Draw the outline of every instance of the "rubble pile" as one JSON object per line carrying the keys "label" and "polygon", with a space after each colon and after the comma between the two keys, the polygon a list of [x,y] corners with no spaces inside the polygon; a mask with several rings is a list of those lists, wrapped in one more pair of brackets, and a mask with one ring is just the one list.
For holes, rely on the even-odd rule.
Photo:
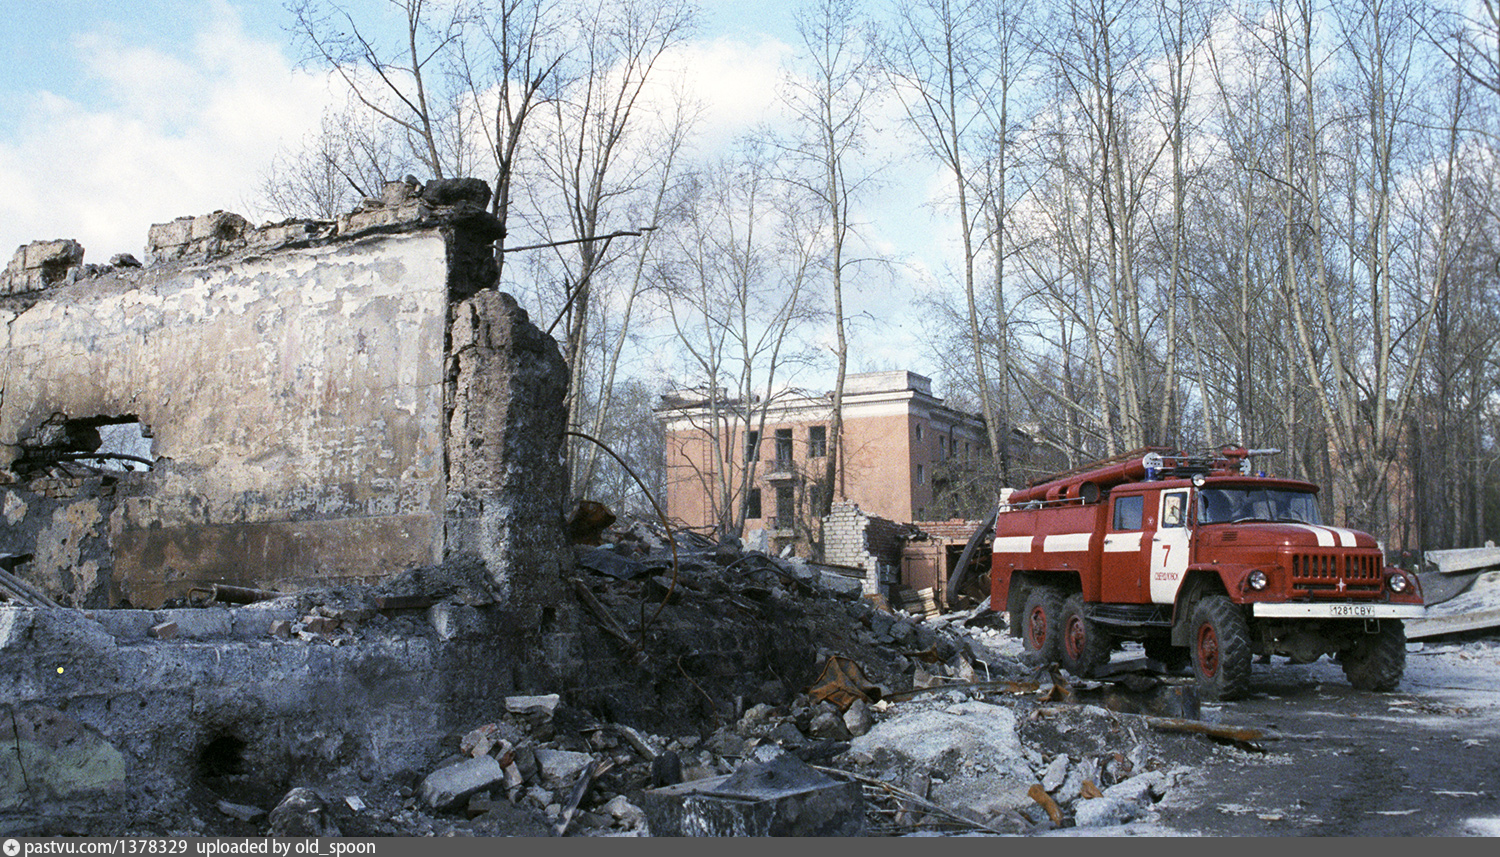
{"label": "rubble pile", "polygon": [[[675,534],[675,547],[654,527],[637,522],[601,532],[598,545],[579,547],[575,586],[586,622],[594,624],[627,682],[651,685],[678,704],[647,710],[629,695],[608,695],[586,688],[506,697],[503,715],[448,737],[427,766],[379,783],[349,778],[293,790],[274,807],[221,800],[192,828],[234,835],[322,831],[322,835],[652,836],[645,808],[657,790],[723,781],[752,767],[791,757],[833,781],[860,784],[866,835],[966,832],[1030,835],[1064,827],[1119,825],[1143,818],[1174,784],[1180,767],[1226,750],[1202,739],[1156,732],[1141,717],[1079,703],[1088,684],[1071,686],[1063,675],[1022,663],[996,615],[981,609],[927,620],[887,609],[851,591],[829,591],[815,567],[685,533]],[[297,621],[277,631],[337,645],[369,624],[394,622],[378,606],[441,595],[449,601],[483,601],[483,593],[463,575],[430,570],[407,575],[379,590],[354,588],[296,595]],[[738,648],[715,645],[720,635],[740,636]]]}

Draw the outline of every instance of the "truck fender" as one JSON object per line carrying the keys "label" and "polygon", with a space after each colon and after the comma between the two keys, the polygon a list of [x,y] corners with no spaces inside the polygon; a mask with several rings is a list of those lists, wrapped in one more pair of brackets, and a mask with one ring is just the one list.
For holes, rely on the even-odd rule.
{"label": "truck fender", "polygon": [[1205,596],[1228,593],[1219,570],[1213,567],[1190,566],[1180,587],[1174,604],[1171,643],[1177,646],[1187,646],[1191,644],[1191,631],[1190,624],[1193,611],[1199,601]]}

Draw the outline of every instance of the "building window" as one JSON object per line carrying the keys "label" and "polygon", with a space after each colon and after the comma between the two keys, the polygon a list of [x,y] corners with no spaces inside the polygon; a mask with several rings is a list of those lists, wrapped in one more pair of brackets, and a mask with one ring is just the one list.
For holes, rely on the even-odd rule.
{"label": "building window", "polygon": [[793,461],[793,429],[777,429],[775,433],[775,458],[778,469],[790,469]]}
{"label": "building window", "polygon": [[827,446],[826,425],[809,426],[808,433],[808,456],[814,458],[827,456]]}
{"label": "building window", "polygon": [[925,484],[925,469],[924,465],[920,463],[916,465],[916,481],[918,485]]}
{"label": "building window", "polygon": [[757,431],[748,431],[746,438],[746,453],[745,460],[748,462],[759,460],[760,433]]}
{"label": "building window", "polygon": [[947,436],[939,435],[939,461],[947,460],[948,456]]}
{"label": "building window", "polygon": [[808,489],[808,499],[810,508],[814,514],[821,508],[822,494],[823,489],[821,483],[812,483]]}
{"label": "building window", "polygon": [[790,528],[796,515],[794,488],[790,485],[779,485],[776,489],[776,499],[778,523],[778,528]]}
{"label": "building window", "polygon": [[758,488],[754,488],[749,491],[746,504],[746,519],[760,519],[762,516],[761,503],[761,490]]}
{"label": "building window", "polygon": [[917,423],[914,427],[915,435],[915,439],[920,442],[923,438],[923,428],[921,424]]}

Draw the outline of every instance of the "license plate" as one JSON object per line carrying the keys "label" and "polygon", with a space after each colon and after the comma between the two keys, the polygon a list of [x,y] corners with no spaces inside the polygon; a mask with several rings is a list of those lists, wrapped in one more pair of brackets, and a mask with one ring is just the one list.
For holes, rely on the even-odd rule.
{"label": "license plate", "polygon": [[1371,617],[1375,614],[1372,607],[1368,605],[1338,604],[1340,605],[1332,605],[1332,615],[1337,616],[1362,618],[1360,617]]}

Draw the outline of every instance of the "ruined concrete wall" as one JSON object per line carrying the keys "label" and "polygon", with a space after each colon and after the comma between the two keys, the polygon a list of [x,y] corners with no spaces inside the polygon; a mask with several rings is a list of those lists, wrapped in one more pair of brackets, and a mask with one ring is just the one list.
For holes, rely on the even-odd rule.
{"label": "ruined concrete wall", "polygon": [[[121,256],[107,266],[85,265],[76,241],[35,242],[17,250],[0,291],[0,481],[9,529],[0,535],[0,553],[32,555],[20,573],[67,606],[155,606],[216,583],[289,591],[312,586],[369,582],[408,568],[454,560],[483,562],[502,597],[530,607],[556,604],[559,569],[568,559],[561,530],[567,487],[561,456],[567,374],[557,347],[510,298],[493,291],[498,275],[491,243],[503,230],[482,208],[489,190],[476,178],[394,183],[337,222],[291,221],[254,228],[238,215],[221,212],[155,225],[148,238],[147,267]],[[85,485],[75,449],[98,449],[100,428],[116,422],[140,423],[154,465],[149,472],[110,472]]]}
{"label": "ruined concrete wall", "polygon": [[129,478],[109,523],[122,597],[146,606],[217,580],[264,586],[365,579],[394,569],[442,560],[443,473],[443,361],[448,285],[445,239],[431,230],[238,259],[232,264],[153,268],[51,288],[29,308],[5,318],[4,398],[0,413],[0,467],[12,465],[20,442],[56,412],[75,418],[132,416],[150,429],[159,462],[151,474]]}
{"label": "ruined concrete wall", "polygon": [[561,568],[572,559],[560,526],[544,526],[563,519],[568,486],[562,455],[566,413],[563,407],[569,373],[554,340],[535,327],[510,295],[489,290],[453,305],[448,392],[451,404],[448,428],[447,547],[450,558],[481,560],[494,577],[501,600],[517,609],[557,604],[561,591]]}
{"label": "ruined concrete wall", "polygon": [[[337,632],[282,637],[273,632],[273,622],[295,623],[304,612],[287,606],[150,611],[81,611],[0,607],[0,797],[0,834],[118,834],[120,818],[133,818],[139,830],[161,829],[180,816],[192,792],[205,789],[230,800],[270,807],[292,786],[313,783],[357,791],[407,770],[430,768],[449,734],[499,716],[524,653],[515,650],[509,617],[499,610],[445,602],[428,609],[385,614],[353,610],[332,622]],[[158,640],[149,629],[171,621],[177,636]]]}

